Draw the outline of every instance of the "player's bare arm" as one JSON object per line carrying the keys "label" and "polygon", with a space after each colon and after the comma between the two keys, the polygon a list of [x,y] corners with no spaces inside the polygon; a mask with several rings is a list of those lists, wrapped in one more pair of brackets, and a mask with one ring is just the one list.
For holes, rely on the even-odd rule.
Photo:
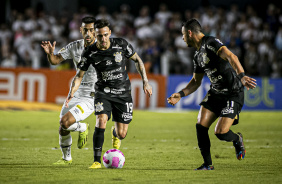
{"label": "player's bare arm", "polygon": [[142,60],[136,52],[130,59],[132,59],[135,63],[136,68],[140,75],[141,75],[143,82],[143,89],[145,93],[146,94],[150,97],[152,94],[152,88],[148,81],[148,80],[145,69],[144,64]]}
{"label": "player's bare arm", "polygon": [[236,72],[238,76],[240,76],[242,84],[247,88],[247,90],[256,88],[257,83],[256,85],[256,80],[253,78],[249,77],[244,74],[244,70],[237,56],[230,51],[226,46],[224,46],[220,48],[218,52],[218,55],[225,60],[228,61]]}
{"label": "player's bare arm", "polygon": [[61,55],[61,54],[54,55],[54,51],[56,43],[56,41],[53,42],[53,46],[50,42],[51,41],[42,41],[41,46],[44,50],[47,55],[47,58],[50,64],[55,65],[56,65],[62,62],[63,60],[64,62],[64,59]]}
{"label": "player's bare arm", "polygon": [[[193,73],[193,77],[192,78],[189,82],[186,87],[181,90],[184,94],[184,96],[187,96],[191,94],[197,90],[200,86],[203,78],[204,77],[204,73]],[[168,98],[167,99],[168,103],[174,106],[182,97],[180,93],[174,93]]]}
{"label": "player's bare arm", "polygon": [[85,73],[85,71],[78,69],[76,74],[72,81],[69,93],[65,104],[67,108],[68,106],[68,104],[70,100],[74,97],[74,93],[77,91],[80,85],[82,80]]}

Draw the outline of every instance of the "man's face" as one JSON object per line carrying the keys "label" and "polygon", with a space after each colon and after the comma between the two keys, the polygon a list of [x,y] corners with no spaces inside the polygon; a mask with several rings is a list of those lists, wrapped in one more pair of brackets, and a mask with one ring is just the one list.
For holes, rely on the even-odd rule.
{"label": "man's face", "polygon": [[110,41],[109,39],[111,35],[111,29],[110,31],[109,27],[105,26],[107,27],[100,28],[96,28],[95,31],[96,36],[97,40],[97,44],[98,44],[100,48],[104,49],[108,49],[107,48],[109,45]]}
{"label": "man's face", "polygon": [[183,26],[182,28],[182,38],[189,48],[190,47],[192,46],[189,44],[190,40],[188,33],[189,35],[189,31],[187,31]]}
{"label": "man's face", "polygon": [[88,45],[92,44],[95,40],[94,23],[87,24],[83,23],[82,24],[81,28],[80,26],[80,31],[83,37],[85,44]]}

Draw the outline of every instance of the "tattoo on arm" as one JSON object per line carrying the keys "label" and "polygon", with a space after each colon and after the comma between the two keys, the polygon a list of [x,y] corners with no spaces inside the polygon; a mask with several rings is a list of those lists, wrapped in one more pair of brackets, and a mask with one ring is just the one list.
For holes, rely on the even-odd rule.
{"label": "tattoo on arm", "polygon": [[131,58],[135,63],[135,65],[138,72],[141,76],[144,82],[148,82],[147,76],[146,74],[145,67],[142,60],[138,55],[137,53]]}

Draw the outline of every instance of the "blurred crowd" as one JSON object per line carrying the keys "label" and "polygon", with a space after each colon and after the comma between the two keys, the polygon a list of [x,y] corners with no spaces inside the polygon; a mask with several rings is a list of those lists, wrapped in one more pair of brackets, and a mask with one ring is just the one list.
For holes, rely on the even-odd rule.
{"label": "blurred crowd", "polygon": [[[98,13],[94,15],[88,11],[86,7],[81,7],[77,13],[71,14],[65,10],[61,12],[55,12],[37,11],[31,8],[26,9],[23,14],[13,9],[6,23],[0,25],[0,66],[13,68],[18,67],[28,67],[36,69],[43,68],[50,68],[55,70],[74,69],[73,63],[65,61],[59,65],[55,66],[50,65],[47,60],[46,55],[40,45],[41,41],[57,41],[55,53],[70,42],[82,38],[79,29],[83,17],[89,15],[96,17],[96,19],[105,18],[111,22],[112,37],[122,37],[132,44],[136,51],[143,60],[148,73],[160,74],[164,75],[179,74],[189,75],[193,73],[193,63],[192,59],[195,50],[187,47],[182,39],[181,28],[182,22],[191,18],[197,18],[202,26],[204,34],[218,37],[233,53],[237,55],[244,68],[247,75],[276,78],[282,77],[282,13],[280,8],[271,4],[266,7],[264,12],[258,12],[251,6],[246,6],[243,11],[239,9],[238,5],[234,4],[227,8],[210,6],[206,7],[201,7],[194,11],[188,9],[184,12],[171,11],[166,4],[160,4],[157,12],[151,12],[150,7],[146,6],[140,7],[138,16],[134,16],[129,5],[123,4],[118,11],[110,13],[105,6],[100,6]],[[137,72],[133,61],[128,63],[128,70],[133,73]]]}

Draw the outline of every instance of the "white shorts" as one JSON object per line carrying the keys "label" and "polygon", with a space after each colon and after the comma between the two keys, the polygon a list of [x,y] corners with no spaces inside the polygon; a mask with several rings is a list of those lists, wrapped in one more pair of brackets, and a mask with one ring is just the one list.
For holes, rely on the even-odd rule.
{"label": "white shorts", "polygon": [[60,115],[60,119],[61,118],[69,111],[70,111],[72,115],[73,115],[77,122],[81,121],[85,119],[89,116],[94,112],[94,97],[73,97],[69,103],[69,108],[66,107],[64,102]]}

